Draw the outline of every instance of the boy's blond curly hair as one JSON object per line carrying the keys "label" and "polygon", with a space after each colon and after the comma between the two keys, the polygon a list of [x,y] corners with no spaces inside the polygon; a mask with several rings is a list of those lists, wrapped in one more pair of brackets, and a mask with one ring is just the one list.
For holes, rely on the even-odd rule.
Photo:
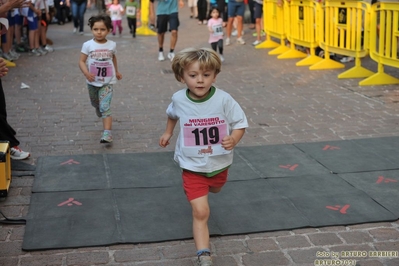
{"label": "boy's blond curly hair", "polygon": [[217,53],[211,49],[205,48],[186,48],[175,55],[172,62],[172,69],[175,75],[175,78],[180,82],[182,81],[184,70],[193,63],[198,61],[200,66],[201,70],[215,70],[215,77],[221,70],[221,61]]}

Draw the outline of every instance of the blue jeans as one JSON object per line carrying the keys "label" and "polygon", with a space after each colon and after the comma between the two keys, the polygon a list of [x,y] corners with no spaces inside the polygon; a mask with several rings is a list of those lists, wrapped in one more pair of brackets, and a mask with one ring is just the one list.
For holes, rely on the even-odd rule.
{"label": "blue jeans", "polygon": [[87,1],[83,1],[82,3],[78,3],[72,0],[71,3],[71,10],[73,19],[74,27],[75,28],[79,28],[79,32],[83,32],[84,22],[85,24],[84,18],[85,10],[86,12]]}

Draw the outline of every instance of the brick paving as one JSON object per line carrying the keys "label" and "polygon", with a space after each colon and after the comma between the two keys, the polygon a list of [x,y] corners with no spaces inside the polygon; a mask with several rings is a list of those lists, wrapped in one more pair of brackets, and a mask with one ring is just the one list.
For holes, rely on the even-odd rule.
{"label": "brick paving", "polygon": [[[119,67],[124,77],[115,87],[113,106],[114,117],[113,132],[115,140],[112,146],[99,145],[102,126],[89,102],[84,79],[78,67],[81,44],[91,37],[86,26],[84,36],[73,35],[71,22],[63,26],[51,25],[47,34],[54,42],[55,52],[42,57],[30,57],[24,54],[7,76],[3,78],[10,124],[17,130],[22,148],[31,152],[33,157],[27,161],[34,164],[39,156],[78,154],[149,152],[166,151],[157,145],[159,137],[164,130],[166,118],[165,111],[173,92],[182,87],[170,72],[170,61],[157,62],[157,37],[142,36],[132,39],[127,33],[124,20],[125,32],[123,37],[109,37],[117,41]],[[356,79],[340,80],[336,76],[344,70],[311,71],[304,67],[295,67],[296,60],[281,60],[267,54],[268,50],[255,50],[251,44],[255,39],[246,24],[245,33],[246,45],[233,44],[224,48],[226,61],[217,80],[216,85],[232,94],[245,110],[250,126],[240,145],[247,146],[394,136],[399,136],[399,91],[397,86],[376,86],[360,87]],[[211,237],[211,244],[216,266],[311,265],[320,257],[355,251],[399,251],[399,221],[343,226],[335,226],[217,237]],[[24,225],[0,225],[0,265],[10,266],[59,265],[131,265],[154,266],[194,266],[194,245],[193,240],[131,245],[116,245],[97,247],[26,252],[21,250],[24,231]],[[13,179],[9,195],[0,201],[0,210],[10,217],[22,217],[27,215],[34,176],[21,176]],[[209,47],[207,29],[189,17],[188,7],[184,7],[180,14],[181,24],[176,51],[188,46]],[[355,259],[362,266],[399,265],[399,258],[365,257],[350,256],[344,259]],[[375,63],[366,57],[362,64],[375,72],[377,68]],[[397,69],[386,68],[387,73],[397,75]],[[20,89],[21,82],[28,84],[30,89]],[[168,51],[169,34],[167,34],[164,49]],[[95,11],[89,9],[86,18]],[[165,150],[173,150],[173,143]]]}

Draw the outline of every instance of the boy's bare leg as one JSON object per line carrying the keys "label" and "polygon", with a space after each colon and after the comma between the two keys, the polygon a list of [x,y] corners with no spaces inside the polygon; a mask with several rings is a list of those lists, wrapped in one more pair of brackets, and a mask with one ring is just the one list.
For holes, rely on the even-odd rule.
{"label": "boy's bare leg", "polygon": [[206,249],[210,249],[209,238],[209,234],[208,221],[210,214],[208,199],[208,195],[189,201],[192,207],[193,223],[193,234],[194,240],[197,250]]}

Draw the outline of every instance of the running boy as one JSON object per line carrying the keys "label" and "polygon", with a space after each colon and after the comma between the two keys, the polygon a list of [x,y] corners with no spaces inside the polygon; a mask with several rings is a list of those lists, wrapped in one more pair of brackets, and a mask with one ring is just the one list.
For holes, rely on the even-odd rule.
{"label": "running boy", "polygon": [[174,128],[179,120],[180,132],[176,144],[174,158],[183,170],[182,175],[184,191],[193,211],[193,231],[194,241],[197,249],[198,265],[205,266],[213,266],[210,250],[208,222],[210,213],[208,201],[208,192],[218,193],[227,180],[228,169],[233,160],[233,149],[240,141],[248,125],[245,114],[237,102],[227,93],[213,86],[217,76],[221,69],[221,61],[218,55],[213,50],[205,48],[188,48],[176,54],[172,62],[172,68],[177,80],[187,85],[187,88],[176,92],[172,97],[172,102],[168,107],[166,111],[168,117],[165,131],[158,142],[161,147],[166,147],[173,134]]}
{"label": "running boy", "polygon": [[104,130],[100,142],[103,143],[111,143],[113,139],[111,131],[112,127],[112,121],[110,105],[113,93],[113,85],[118,80],[122,79],[122,75],[118,72],[116,53],[116,42],[106,39],[107,35],[112,31],[112,23],[111,18],[107,15],[100,14],[90,18],[88,24],[90,27],[93,34],[94,38],[84,43],[82,48],[79,62],[79,66],[86,79],[90,99],[92,106],[96,108],[96,113],[98,117],[102,117]]}

